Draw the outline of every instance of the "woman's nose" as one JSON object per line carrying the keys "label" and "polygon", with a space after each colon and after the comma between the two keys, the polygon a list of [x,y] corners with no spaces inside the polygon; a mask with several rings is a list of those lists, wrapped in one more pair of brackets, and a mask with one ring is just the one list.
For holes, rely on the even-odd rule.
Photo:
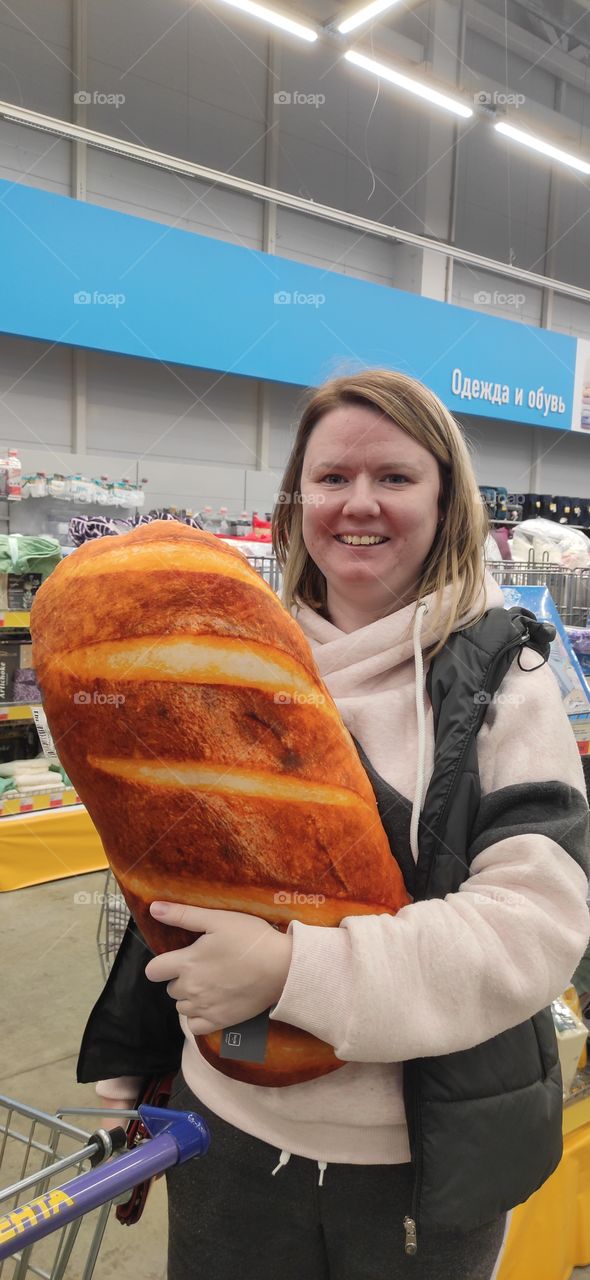
{"label": "woman's nose", "polygon": [[342,511],[346,514],[378,514],[380,509],[378,500],[369,482],[360,480],[352,483],[348,489]]}

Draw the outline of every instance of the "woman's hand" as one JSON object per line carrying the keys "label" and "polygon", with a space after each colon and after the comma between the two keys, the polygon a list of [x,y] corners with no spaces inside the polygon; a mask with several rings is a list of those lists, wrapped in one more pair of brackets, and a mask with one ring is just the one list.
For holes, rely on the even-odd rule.
{"label": "woman's hand", "polygon": [[150,908],[151,915],[166,924],[202,934],[192,945],[154,957],[145,968],[149,981],[167,981],[167,993],[174,999],[179,1013],[187,1017],[190,1031],[196,1035],[206,1035],[254,1017],[278,1001],[287,978],[292,952],[292,938],[279,932],[265,921],[245,913],[201,908],[175,903],[153,902]]}

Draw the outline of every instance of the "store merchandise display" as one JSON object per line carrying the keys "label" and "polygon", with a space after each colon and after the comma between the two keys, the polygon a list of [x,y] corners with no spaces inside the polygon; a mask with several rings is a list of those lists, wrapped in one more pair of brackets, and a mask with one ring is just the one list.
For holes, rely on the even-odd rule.
{"label": "store merchandise display", "polygon": [[491,520],[502,523],[511,524],[537,517],[541,517],[560,524],[590,529],[590,497],[583,498],[548,494],[522,493],[510,493],[504,486],[479,486],[481,496]]}
{"label": "store merchandise display", "polygon": [[590,626],[584,628],[576,627],[566,627],[570,643],[586,679],[590,686]]}
{"label": "store merchandise display", "polygon": [[565,625],[547,587],[537,586],[517,586],[511,584],[502,586],[507,609],[519,604],[532,611],[536,617],[553,624],[556,634],[551,646],[549,665],[557,680],[564,706],[582,755],[590,755],[590,689],[573,648]]}
{"label": "store merchandise display", "polygon": [[129,519],[118,519],[102,516],[75,516],[70,520],[68,528],[69,539],[77,547],[87,541],[106,536],[116,535],[129,532],[133,528],[151,523],[155,520],[175,520],[195,528],[203,528],[200,517],[191,515],[185,513],[175,514],[168,510],[158,511],[153,510],[149,514]]}
{"label": "store merchandise display", "polygon": [[544,518],[535,518],[521,523],[515,526],[512,538],[512,560],[525,562],[531,560],[571,568],[585,569],[590,568],[590,538],[580,529],[564,526]]}
{"label": "store merchandise display", "polygon": [[59,542],[54,537],[40,536],[29,536],[21,534],[0,534],[0,576],[11,574],[19,575],[38,574],[42,579],[50,573],[60,561],[61,553]]}
{"label": "store merchandise display", "polygon": [[[166,928],[150,915],[149,904],[157,898],[249,912],[285,930],[292,919],[333,926],[348,914],[395,913],[409,898],[382,826],[373,790],[330,694],[322,684],[306,638],[273,591],[238,552],[213,535],[173,522],[156,522],[119,537],[92,540],[62,562],[37,593],[31,616],[34,664],[43,693],[45,714],[62,760],[97,829],[126,901],[149,946],[158,953],[194,940],[192,934]],[[274,1022],[267,1029],[266,1057],[249,1061],[221,1055],[221,1032],[197,1038],[203,1055],[220,1071],[240,1081],[278,1086],[309,1080],[343,1067],[330,1046],[294,1027]]]}
{"label": "store merchandise display", "polygon": [[5,497],[11,501],[20,500],[21,496],[21,481],[22,469],[19,455],[17,450],[9,447],[6,457],[0,457],[0,497]]}
{"label": "store merchandise display", "polygon": [[588,1035],[588,1030],[581,1016],[577,1014],[563,997],[552,1002],[552,1011],[558,1044],[564,1096],[568,1098],[577,1072],[586,1065],[586,1046]]}
{"label": "store merchandise display", "polygon": [[6,798],[13,795],[29,795],[38,792],[53,791],[57,792],[65,789],[65,783],[62,771],[59,766],[49,764],[45,757],[41,756],[32,759],[22,760],[16,760],[8,763],[0,764],[0,794]]}
{"label": "store merchandise display", "polygon": [[65,502],[72,502],[78,504],[97,504],[107,506],[130,507],[140,507],[144,504],[145,496],[142,488],[126,480],[111,480],[106,474],[98,478],[88,478],[80,474],[70,475],[55,474],[51,475],[41,472],[22,477],[21,488],[22,499],[56,498]]}

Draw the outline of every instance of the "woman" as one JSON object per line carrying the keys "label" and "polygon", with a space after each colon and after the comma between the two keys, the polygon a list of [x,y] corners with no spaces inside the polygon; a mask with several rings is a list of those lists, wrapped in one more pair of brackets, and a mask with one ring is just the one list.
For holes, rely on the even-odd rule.
{"label": "woman", "polygon": [[[490,1279],[504,1236],[506,1210],[541,1184],[559,1159],[561,1093],[553,1039],[539,1013],[568,983],[587,942],[586,871],[588,816],[580,758],[553,676],[533,648],[521,648],[494,698],[485,682],[455,706],[453,723],[438,708],[436,724],[427,676],[449,651],[455,664],[446,699],[471,685],[471,650],[483,653],[483,624],[509,625],[500,590],[483,571],[484,514],[462,433],[438,398],[414,379],[384,369],[334,379],[312,394],[302,417],[273,519],[274,546],[284,570],[283,597],[310,641],[316,662],[369,771],[392,848],[417,892],[397,916],[347,916],[336,929],[292,923],[286,936],[248,915],[210,911],[208,935],[189,947],[151,960],[145,972],[152,982],[168,983],[186,1039],[171,1106],[198,1109],[213,1131],[209,1155],[168,1173],[170,1223],[169,1280],[195,1276],[329,1280],[382,1280],[386,1277]],[[270,1007],[270,1017],[303,1028],[331,1044],[346,1066],[315,1081],[278,1089],[242,1084],[222,1075],[201,1058],[193,1037],[252,1017]],[[465,714],[468,697],[470,722],[481,724],[470,763],[455,768],[453,822],[421,889],[423,851],[437,837],[426,817],[440,753],[451,755],[453,724]],[[100,1082],[99,1095],[129,1106],[140,1078]],[[191,908],[169,905],[166,922],[191,926]]]}

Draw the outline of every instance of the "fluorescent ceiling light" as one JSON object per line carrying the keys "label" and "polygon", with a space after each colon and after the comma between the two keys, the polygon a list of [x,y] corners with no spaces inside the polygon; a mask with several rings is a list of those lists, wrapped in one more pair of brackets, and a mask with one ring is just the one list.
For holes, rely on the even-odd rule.
{"label": "fluorescent ceiling light", "polygon": [[473,114],[473,109],[431,87],[424,83],[404,75],[397,71],[353,50],[349,50],[343,55],[347,60],[412,93],[463,118],[470,118]]}
{"label": "fluorescent ceiling light", "polygon": [[252,0],[222,0],[227,4],[310,42],[313,42],[318,39],[318,33],[311,28]]}
{"label": "fluorescent ceiling light", "polygon": [[590,163],[562,150],[535,136],[503,122],[497,122],[494,126],[498,132],[537,151],[565,164],[585,174],[590,174]]}
{"label": "fluorescent ceiling light", "polygon": [[337,29],[340,33],[345,34],[355,29],[362,24],[377,16],[395,5],[400,0],[373,0],[373,2],[365,6],[338,24]]}

